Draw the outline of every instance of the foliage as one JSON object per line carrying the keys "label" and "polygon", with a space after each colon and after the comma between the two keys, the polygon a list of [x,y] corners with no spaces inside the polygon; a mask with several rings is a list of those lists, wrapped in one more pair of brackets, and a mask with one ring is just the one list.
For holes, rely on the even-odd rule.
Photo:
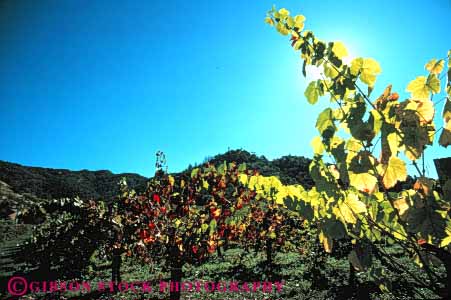
{"label": "foliage", "polygon": [[[30,267],[38,267],[39,272],[43,277],[71,278],[79,276],[84,272],[89,265],[91,256],[96,250],[105,248],[109,239],[109,232],[110,228],[109,224],[107,208],[103,202],[85,201],[78,198],[72,199],[67,198],[58,200],[49,200],[39,204],[39,210],[45,213],[46,220],[39,226],[34,226],[31,239],[25,243],[21,250],[17,255],[17,258],[28,263]],[[32,257],[29,253],[33,253]]]}
{"label": "foliage", "polygon": [[[392,85],[388,86],[382,95],[373,101],[370,98],[378,76],[382,70],[378,62],[371,58],[357,57],[348,64],[342,60],[347,56],[346,46],[338,41],[327,43],[317,39],[312,31],[304,29],[305,16],[300,15],[292,17],[288,10],[272,8],[265,21],[276,28],[283,35],[291,35],[291,44],[295,51],[300,51],[303,62],[302,72],[306,76],[306,66],[313,66],[322,69],[322,78],[311,82],[306,89],[305,96],[310,104],[316,104],[322,96],[329,95],[332,103],[318,115],[316,126],[320,135],[312,141],[315,155],[310,167],[310,173],[315,182],[315,187],[300,198],[294,209],[318,227],[320,239],[327,253],[332,251],[334,239],[350,236],[358,245],[366,240],[376,244],[388,237],[388,242],[400,244],[425,270],[430,277],[430,283],[417,282],[440,294],[439,286],[433,282],[439,280],[431,270],[418,243],[431,245],[436,253],[440,247],[449,247],[451,240],[450,198],[446,199],[434,189],[434,182],[418,169],[420,177],[415,184],[414,188],[397,193],[388,190],[407,178],[406,163],[401,153],[417,167],[416,161],[424,156],[425,149],[431,145],[436,131],[433,122],[435,111],[432,97],[441,91],[440,75],[445,67],[445,59],[433,59],[426,64],[427,75],[418,77],[410,82],[406,89],[412,96],[401,102],[398,93],[392,91]],[[446,83],[446,98],[443,115],[444,121],[439,144],[446,147],[449,143],[451,111],[450,99],[451,95],[451,51],[447,56],[448,76]],[[363,256],[370,256],[370,251],[358,256],[352,253],[351,260],[355,267],[364,269],[375,274],[382,273],[370,263],[371,259],[363,260]],[[324,156],[332,158],[333,165],[326,164]],[[380,140],[379,158],[374,154]],[[388,285],[381,283],[380,288],[385,291]],[[358,85],[366,86],[366,91]]]}
{"label": "foliage", "polygon": [[118,205],[117,214],[113,219],[123,232],[127,242],[126,250],[131,251],[143,257],[146,261],[150,261],[151,255],[157,252],[173,261],[178,259],[182,264],[201,262],[211,254],[229,238],[232,239],[235,233],[233,229],[237,227],[244,215],[239,211],[255,197],[255,193],[244,186],[238,180],[239,168],[243,170],[243,166],[238,167],[235,163],[228,164],[224,163],[217,168],[209,163],[205,167],[193,169],[191,174],[182,174],[178,176],[172,176],[162,171],[157,171],[156,176],[150,180],[146,192],[141,195],[127,189],[124,184],[123,196]]}

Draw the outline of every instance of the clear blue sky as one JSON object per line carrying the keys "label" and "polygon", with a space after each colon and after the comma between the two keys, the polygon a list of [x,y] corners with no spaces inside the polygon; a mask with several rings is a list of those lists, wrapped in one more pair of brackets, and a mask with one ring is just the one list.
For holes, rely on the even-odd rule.
{"label": "clear blue sky", "polygon": [[[152,174],[156,150],[163,150],[167,155],[170,171],[180,171],[190,163],[201,162],[205,157],[224,152],[229,148],[242,148],[270,158],[289,154],[311,156],[310,140],[318,133],[314,127],[317,113],[322,108],[310,106],[302,96],[307,82],[301,75],[301,61],[291,48],[288,41],[263,22],[266,12],[273,4],[307,16],[306,27],[313,30],[321,40],[342,40],[355,56],[375,57],[381,64],[383,72],[378,81],[375,95],[391,82],[404,98],[407,82],[424,73],[423,65],[432,57],[444,57],[451,46],[451,4],[450,0],[413,1],[236,1],[35,1],[4,0],[0,2],[0,159],[27,165],[75,169],[109,169],[115,172],[136,172],[148,176]],[[449,156],[449,150],[428,151],[426,158],[431,177],[436,175],[431,158]]]}

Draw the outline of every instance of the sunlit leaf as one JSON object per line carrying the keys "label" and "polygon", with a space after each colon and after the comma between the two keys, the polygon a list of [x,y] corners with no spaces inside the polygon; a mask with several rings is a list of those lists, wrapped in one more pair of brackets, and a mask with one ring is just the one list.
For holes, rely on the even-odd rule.
{"label": "sunlit leaf", "polygon": [[358,195],[354,193],[349,193],[344,201],[340,204],[339,205],[338,210],[339,208],[338,214],[343,218],[346,223],[355,224],[357,221],[357,215],[362,213],[366,213],[367,211],[366,205],[361,201],[359,199]]}
{"label": "sunlit leaf", "polygon": [[320,242],[322,242],[324,248],[327,253],[331,253],[333,248],[333,239],[325,235],[321,232],[320,233]]}
{"label": "sunlit leaf", "polygon": [[287,29],[284,23],[280,22],[279,21],[276,25],[276,29],[283,35],[288,35],[289,33],[289,29]]}
{"label": "sunlit leaf", "polygon": [[368,173],[351,173],[349,176],[351,186],[353,186],[360,191],[367,193],[372,193],[375,191],[377,184],[377,178],[374,176]]}
{"label": "sunlit leaf", "polygon": [[338,41],[337,41],[333,43],[332,50],[336,56],[340,59],[341,59],[349,54],[346,48],[342,42]]}
{"label": "sunlit leaf", "polygon": [[328,108],[324,109],[319,115],[316,123],[316,127],[321,135],[323,136],[327,135],[327,136],[331,135],[335,132],[336,128],[334,122],[332,109]]}
{"label": "sunlit leaf", "polygon": [[431,73],[433,74],[437,74],[441,73],[444,67],[444,63],[445,63],[443,59],[437,61],[437,59],[432,59],[425,65],[425,69]]}
{"label": "sunlit leaf", "polygon": [[360,72],[360,78],[363,82],[372,87],[376,81],[376,77],[382,71],[378,62],[371,58],[357,58],[352,61],[350,70],[352,75],[357,76]]}
{"label": "sunlit leaf", "polygon": [[436,74],[430,74],[428,77],[427,81],[427,85],[430,89],[431,92],[435,94],[439,93],[441,88],[440,87],[440,81]]}
{"label": "sunlit leaf", "polygon": [[430,94],[430,93],[429,89],[426,83],[427,81],[427,77],[425,76],[420,76],[415,79],[411,81],[408,85],[406,90],[411,93],[412,97],[412,98],[419,99],[428,99]]}
{"label": "sunlit leaf", "polygon": [[440,93],[440,81],[435,74],[432,74],[427,77],[425,76],[419,76],[415,79],[411,81],[408,85],[406,90],[411,93],[413,99],[428,99],[431,92],[434,93]]}
{"label": "sunlit leaf", "polygon": [[274,22],[272,18],[268,17],[265,18],[265,23],[266,23],[272,26],[274,25]]}
{"label": "sunlit leaf", "polygon": [[290,13],[287,9],[283,8],[281,8],[278,12],[279,14],[282,19],[288,16]]}
{"label": "sunlit leaf", "polygon": [[446,247],[451,244],[451,223],[449,222],[446,227],[445,229],[445,233],[448,235],[441,241],[440,247]]}
{"label": "sunlit leaf", "polygon": [[313,82],[310,82],[304,93],[305,96],[310,104],[315,104],[318,100],[319,96],[319,92],[316,81],[311,81]]}
{"label": "sunlit leaf", "polygon": [[294,17],[294,23],[295,21],[294,27],[298,29],[299,31],[303,30],[304,26],[304,23],[306,19],[303,15],[298,15]]}
{"label": "sunlit leaf", "polygon": [[420,123],[424,124],[428,124],[432,122],[434,117],[435,112],[434,103],[429,99],[424,99],[426,100],[418,101],[417,113],[419,114],[420,118]]}
{"label": "sunlit leaf", "polygon": [[321,155],[324,151],[325,150],[324,145],[321,138],[322,137],[316,136],[312,139],[311,144],[311,145],[313,149],[315,155]]}
{"label": "sunlit leaf", "polygon": [[403,220],[405,220],[405,214],[409,208],[410,206],[407,197],[402,197],[393,201],[393,206],[398,210],[400,215]]}
{"label": "sunlit leaf", "polygon": [[388,165],[380,165],[380,169],[379,172],[382,177],[383,175],[383,183],[385,188],[390,188],[396,185],[397,181],[405,181],[407,177],[407,173],[406,166],[405,162],[398,157],[392,156],[389,160]]}

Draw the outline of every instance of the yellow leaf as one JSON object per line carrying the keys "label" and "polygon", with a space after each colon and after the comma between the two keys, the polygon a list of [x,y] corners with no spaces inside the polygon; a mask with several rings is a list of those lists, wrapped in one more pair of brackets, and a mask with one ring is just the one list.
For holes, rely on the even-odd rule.
{"label": "yellow leaf", "polygon": [[377,178],[374,176],[368,173],[350,173],[349,176],[351,186],[353,186],[358,190],[367,193],[372,193],[376,190],[377,184]]}
{"label": "yellow leaf", "polygon": [[332,50],[336,56],[340,59],[348,55],[348,52],[346,48],[342,42],[338,41],[337,41],[333,43],[333,45]]}
{"label": "yellow leaf", "polygon": [[434,93],[440,93],[440,81],[434,73],[428,77],[424,76],[419,76],[415,79],[411,81],[408,85],[406,90],[412,94],[412,98],[423,100],[421,99],[428,99],[431,92]]}
{"label": "yellow leaf", "polygon": [[265,18],[265,23],[266,23],[272,26],[274,25],[274,22],[272,18],[268,17]]}
{"label": "yellow leaf", "polygon": [[323,244],[324,248],[327,253],[332,253],[333,244],[333,240],[331,238],[327,237],[325,237],[324,241],[323,239]]}
{"label": "yellow leaf", "polygon": [[306,19],[303,15],[298,15],[294,17],[294,22],[295,22],[294,26],[296,29],[297,27],[299,31],[302,31],[304,27],[304,23]]}
{"label": "yellow leaf", "polygon": [[418,103],[417,112],[420,117],[420,124],[428,124],[432,122],[435,114],[434,103],[429,99],[425,99],[427,100],[417,101],[419,100],[415,101]]}
{"label": "yellow leaf", "polygon": [[321,243],[322,242],[324,248],[327,253],[331,253],[332,251],[333,245],[333,241],[330,237],[326,236],[321,230],[319,237]]}
{"label": "yellow leaf", "polygon": [[349,193],[344,201],[338,206],[339,212],[343,219],[346,223],[355,224],[357,221],[357,215],[362,213],[366,213],[367,211],[366,205],[361,201],[359,199],[357,195],[353,193]]}
{"label": "yellow leaf", "polygon": [[203,185],[203,188],[207,190],[208,190],[209,186],[208,182],[206,180],[202,180],[203,182],[202,181]]}
{"label": "yellow leaf", "polygon": [[289,31],[286,27],[282,22],[278,22],[276,26],[277,31],[283,35],[288,35]]}
{"label": "yellow leaf", "polygon": [[331,174],[335,179],[339,179],[340,178],[340,174],[336,166],[337,165],[332,164],[328,166],[329,171]]}
{"label": "yellow leaf", "polygon": [[350,70],[352,74],[356,76],[360,73],[360,77],[361,81],[368,85],[368,86],[373,87],[376,81],[376,77],[382,71],[378,62],[371,58],[357,58],[352,61]]}
{"label": "yellow leaf", "polygon": [[290,16],[289,15],[286,19],[286,24],[287,24],[289,28],[293,28],[295,23],[293,18]]}
{"label": "yellow leaf", "polygon": [[350,138],[349,138],[346,144],[346,148],[348,151],[357,152],[363,147],[362,142],[352,137]]}
{"label": "yellow leaf", "polygon": [[402,197],[393,201],[393,206],[398,210],[402,220],[405,220],[406,216],[405,214],[409,208],[410,206],[408,201],[406,197]]}
{"label": "yellow leaf", "polygon": [[364,213],[367,211],[366,206],[361,200],[360,202],[358,195],[357,195],[353,193],[349,193],[347,197],[345,201],[344,201],[349,207],[353,212],[357,214]]}
{"label": "yellow leaf", "polygon": [[418,76],[417,78],[411,81],[408,85],[406,90],[411,93],[412,97],[418,99],[428,99],[429,97],[429,90],[426,84],[427,79],[426,76]]}
{"label": "yellow leaf", "polygon": [[173,186],[175,182],[175,180],[173,176],[169,175],[168,178],[170,185]]}
{"label": "yellow leaf", "polygon": [[446,237],[442,240],[442,241],[440,245],[440,247],[445,247],[449,245],[450,243],[451,245],[451,235],[450,235]]}
{"label": "yellow leaf", "polygon": [[405,162],[397,157],[391,156],[387,165],[379,165],[379,172],[382,177],[383,175],[383,181],[384,187],[388,189],[396,185],[397,181],[405,181],[407,177],[407,172]]}
{"label": "yellow leaf", "polygon": [[333,79],[333,78],[337,77],[339,73],[338,72],[331,64],[327,63],[324,66],[324,74],[328,77]]}
{"label": "yellow leaf", "polygon": [[324,151],[325,150],[324,145],[322,141],[321,137],[317,136],[315,136],[311,142],[311,145],[313,149],[315,155],[321,155]]}
{"label": "yellow leaf", "polygon": [[363,58],[359,57],[361,58],[356,58],[351,61],[351,64],[350,71],[352,75],[357,76],[362,66],[363,62]]}
{"label": "yellow leaf", "polygon": [[244,185],[247,185],[248,183],[248,176],[245,174],[239,174],[239,182]]}
{"label": "yellow leaf", "polygon": [[438,61],[436,60],[438,59],[432,59],[425,65],[425,69],[431,73],[434,74],[440,74],[442,71],[444,67],[444,60],[442,59]]}
{"label": "yellow leaf", "polygon": [[279,11],[279,15],[283,17],[285,17],[289,15],[290,13],[287,9],[283,8],[282,7]]}
{"label": "yellow leaf", "polygon": [[448,222],[447,227],[446,225],[445,231],[447,235],[442,241],[440,245],[440,247],[445,247],[451,244],[451,223]]}

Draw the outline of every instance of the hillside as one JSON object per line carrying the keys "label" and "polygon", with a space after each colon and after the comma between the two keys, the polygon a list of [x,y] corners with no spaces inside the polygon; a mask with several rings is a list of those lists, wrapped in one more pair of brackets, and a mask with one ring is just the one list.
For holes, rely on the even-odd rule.
{"label": "hillside", "polygon": [[147,178],[137,174],[128,173],[118,174],[103,170],[99,171],[90,171],[84,170],[78,171],[74,171],[63,169],[55,169],[23,166],[18,164],[0,161],[0,180],[9,185],[14,192],[21,194],[28,193],[36,196],[40,198],[62,198],[79,196],[84,199],[104,199],[108,200],[118,194],[119,190],[118,182],[123,177],[127,178],[128,185],[137,190],[144,190],[146,186]]}
{"label": "hillside", "polygon": [[231,150],[223,154],[219,154],[205,160],[216,165],[224,162],[225,161],[229,162],[233,161],[239,164],[246,163],[248,169],[258,170],[262,175],[269,176],[278,176],[284,184],[300,184],[307,188],[313,187],[314,183],[309,174],[309,166],[311,159],[300,156],[294,156],[290,155],[281,157],[273,160],[269,160],[263,156],[259,156],[244,150],[238,149],[236,150]]}
{"label": "hillside", "polygon": [[[118,194],[119,190],[118,182],[122,177],[126,178],[129,186],[138,191],[144,191],[148,178],[137,174],[129,173],[115,174],[107,170],[95,171],[82,170],[78,171],[25,166],[0,160],[0,180],[8,185],[11,190],[18,194],[30,194],[42,199],[74,197],[78,196],[83,199],[104,199],[108,201]],[[280,177],[283,182],[287,184],[299,183],[309,188],[314,184],[308,174],[309,159],[295,156],[285,156],[271,161],[262,156],[257,156],[244,150],[232,150],[208,159],[212,163],[217,164],[226,162],[246,163],[248,168],[257,170],[264,175],[274,175]],[[190,171],[191,167],[184,171]]]}

